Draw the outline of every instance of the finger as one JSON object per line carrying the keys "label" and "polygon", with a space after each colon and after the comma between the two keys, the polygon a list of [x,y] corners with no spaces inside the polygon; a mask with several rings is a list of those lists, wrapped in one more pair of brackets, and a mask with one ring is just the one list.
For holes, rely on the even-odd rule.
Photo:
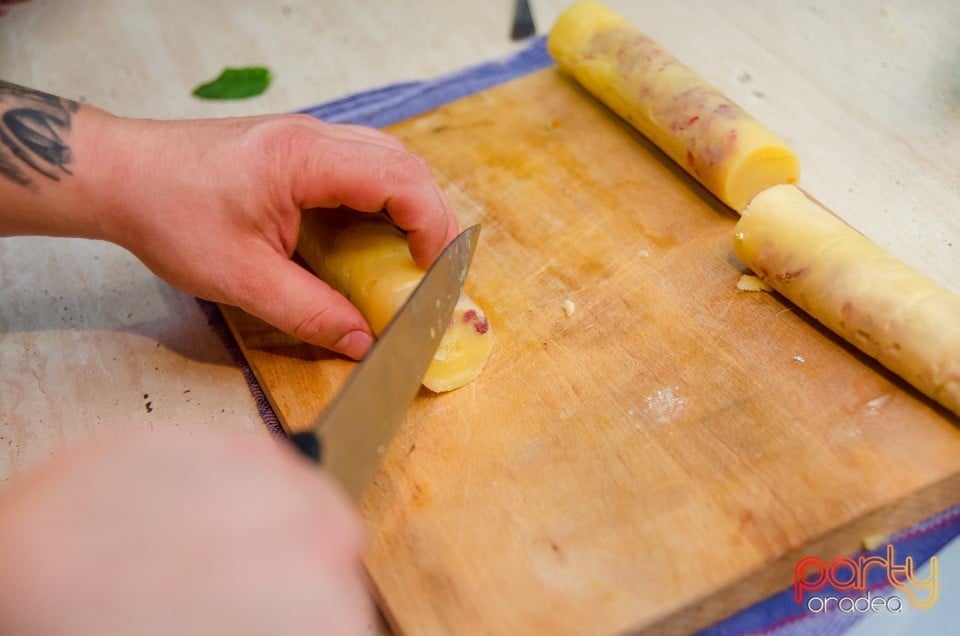
{"label": "finger", "polygon": [[[364,141],[378,144],[401,150],[405,149],[402,141],[395,136],[375,128],[353,124],[337,124],[329,123],[309,115],[302,114],[291,116],[297,118],[297,123],[304,127],[329,137],[351,141]],[[292,117],[287,115],[278,117]]]}
{"label": "finger", "polygon": [[425,268],[430,265],[445,245],[455,236],[457,224],[444,195],[435,181],[424,159],[412,153],[371,143],[359,143],[314,136],[300,139],[299,161],[293,161],[291,191],[295,204],[301,208],[346,206],[357,210],[372,212],[386,209],[396,224],[407,232],[411,255],[417,264]]}
{"label": "finger", "polygon": [[329,134],[343,138],[352,139],[359,141],[369,141],[375,143],[380,143],[399,150],[405,150],[405,146],[401,140],[395,136],[380,130],[373,128],[364,126],[349,124],[326,124],[330,130]]}
{"label": "finger", "polygon": [[328,349],[354,359],[361,359],[373,343],[373,334],[360,311],[344,297],[305,269],[276,253],[270,252],[269,257],[261,259],[251,258],[249,262],[262,264],[247,269],[242,277],[244,283],[235,293],[236,297],[231,302],[280,329],[305,341]]}

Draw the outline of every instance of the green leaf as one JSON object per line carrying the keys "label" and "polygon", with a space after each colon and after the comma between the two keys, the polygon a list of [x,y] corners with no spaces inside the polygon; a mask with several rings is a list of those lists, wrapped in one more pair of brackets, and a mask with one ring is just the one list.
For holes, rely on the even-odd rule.
{"label": "green leaf", "polygon": [[269,85],[272,78],[269,69],[262,67],[246,67],[244,68],[225,68],[216,79],[198,86],[193,92],[194,96],[205,99],[217,99],[221,100],[249,98],[263,93]]}

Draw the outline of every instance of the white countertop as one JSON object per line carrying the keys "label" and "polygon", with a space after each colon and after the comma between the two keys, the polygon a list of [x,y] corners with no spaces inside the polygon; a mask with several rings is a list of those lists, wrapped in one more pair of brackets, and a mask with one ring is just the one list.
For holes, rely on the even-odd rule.
{"label": "white countertop", "polygon": [[[960,284],[960,5],[950,0],[759,2],[755,0],[609,1],[608,5],[631,20],[795,147],[803,168],[801,186],[887,250],[957,292]],[[0,19],[0,78],[94,104],[121,115],[160,118],[205,117],[290,111],[384,84],[432,77],[505,55],[521,46],[508,39],[513,2],[465,0],[278,2],[244,0],[179,3],[144,0],[30,1]],[[31,237],[0,240],[0,489],[16,473],[55,450],[57,444],[91,433],[166,426],[266,430],[242,376],[194,299],[164,284],[124,250],[106,243]],[[208,102],[191,97],[191,90],[227,66],[270,66],[276,79],[264,96],[237,102]],[[568,3],[563,0],[531,1],[540,33]]]}

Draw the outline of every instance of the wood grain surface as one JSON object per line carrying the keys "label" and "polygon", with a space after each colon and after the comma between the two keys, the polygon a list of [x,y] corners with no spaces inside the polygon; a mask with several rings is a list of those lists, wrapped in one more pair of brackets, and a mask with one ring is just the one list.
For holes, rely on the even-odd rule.
{"label": "wood grain surface", "polygon": [[[557,71],[547,69],[392,127],[410,148],[426,156],[464,226],[477,222],[484,226],[466,290],[487,311],[498,340],[487,369],[472,385],[445,395],[421,392],[386,455],[384,464],[362,505],[372,536],[365,563],[392,628],[408,634],[608,634],[629,631],[693,631],[789,585],[796,558],[809,553],[830,557],[858,550],[865,535],[895,531],[960,501],[960,428],[958,420],[828,332],[776,294],[737,292],[735,283],[746,270],[732,254],[732,230],[737,218],[631,129]],[[227,319],[286,429],[301,430],[321,411],[353,367],[226,306]],[[576,305],[570,317],[561,309],[565,299]]]}

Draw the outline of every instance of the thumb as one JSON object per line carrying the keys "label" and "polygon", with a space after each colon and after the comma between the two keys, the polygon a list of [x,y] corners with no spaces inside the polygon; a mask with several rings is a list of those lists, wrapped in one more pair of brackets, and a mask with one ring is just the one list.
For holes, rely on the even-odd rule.
{"label": "thumb", "polygon": [[309,343],[320,346],[354,359],[361,359],[373,344],[373,336],[370,328],[360,311],[344,297],[303,267],[279,254],[272,252],[267,264],[257,267],[257,284],[248,286],[245,297],[236,299],[236,304],[247,312],[264,320],[272,325]]}

